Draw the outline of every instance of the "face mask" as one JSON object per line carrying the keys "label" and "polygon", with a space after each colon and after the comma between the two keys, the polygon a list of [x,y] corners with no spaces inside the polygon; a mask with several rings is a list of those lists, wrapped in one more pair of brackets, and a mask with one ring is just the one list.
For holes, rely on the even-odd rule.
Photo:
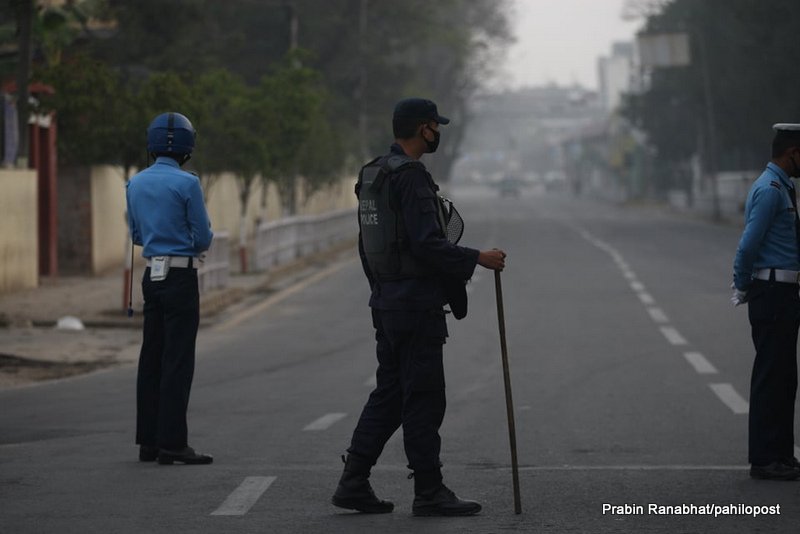
{"label": "face mask", "polygon": [[428,153],[432,153],[436,152],[440,142],[440,132],[431,128],[428,128],[433,132],[434,136],[434,140],[432,141],[425,140],[428,149]]}

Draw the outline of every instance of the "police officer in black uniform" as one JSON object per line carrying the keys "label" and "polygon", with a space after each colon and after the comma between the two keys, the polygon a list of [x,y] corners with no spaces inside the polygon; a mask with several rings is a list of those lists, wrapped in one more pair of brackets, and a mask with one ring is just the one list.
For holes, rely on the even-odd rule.
{"label": "police officer in black uniform", "polygon": [[372,291],[370,302],[377,343],[377,386],[368,399],[352,437],[343,473],[332,499],[334,506],[370,513],[384,513],[393,511],[393,503],[377,498],[367,478],[391,435],[402,425],[405,451],[414,480],[415,494],[412,513],[419,516],[455,516],[474,515],[482,509],[479,503],[460,499],[442,483],[439,429],[443,420],[446,405],[442,350],[447,334],[444,305],[448,304],[458,319],[466,314],[465,284],[472,276],[476,265],[500,271],[504,268],[506,254],[500,250],[480,251],[452,244],[445,236],[446,214],[437,193],[438,187],[419,159],[423,154],[436,152],[440,137],[439,126],[448,124],[450,120],[438,114],[437,106],[430,100],[413,98],[400,101],[395,107],[393,121],[395,141],[388,154],[370,162],[361,171],[356,188],[359,204],[359,250],[364,270]]}

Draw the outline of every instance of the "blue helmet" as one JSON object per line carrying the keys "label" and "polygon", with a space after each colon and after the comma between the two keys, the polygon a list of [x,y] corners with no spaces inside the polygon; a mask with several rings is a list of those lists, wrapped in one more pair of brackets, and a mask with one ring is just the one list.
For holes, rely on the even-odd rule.
{"label": "blue helmet", "polygon": [[151,154],[163,154],[190,155],[194,148],[195,144],[196,131],[187,117],[179,113],[169,112],[158,115],[150,124],[147,130],[147,152]]}

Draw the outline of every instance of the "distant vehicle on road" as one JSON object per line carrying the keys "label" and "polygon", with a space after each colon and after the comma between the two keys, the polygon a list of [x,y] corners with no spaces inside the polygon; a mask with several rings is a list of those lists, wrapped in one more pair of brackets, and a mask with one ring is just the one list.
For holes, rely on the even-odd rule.
{"label": "distant vehicle on road", "polygon": [[496,185],[498,192],[501,197],[507,197],[516,198],[521,196],[523,184],[522,181],[512,176],[506,176],[499,181]]}

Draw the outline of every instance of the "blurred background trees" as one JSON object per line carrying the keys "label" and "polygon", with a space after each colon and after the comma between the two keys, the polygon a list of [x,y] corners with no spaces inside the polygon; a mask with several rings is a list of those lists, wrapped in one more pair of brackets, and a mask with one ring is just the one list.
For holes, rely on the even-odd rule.
{"label": "blurred background trees", "polygon": [[[704,168],[716,167],[720,171],[761,168],[769,158],[770,126],[775,122],[800,122],[800,69],[795,67],[800,54],[797,30],[800,25],[800,13],[797,2],[792,0],[772,0],[761,2],[746,0],[674,0],[670,2],[658,2],[657,9],[643,10],[647,15],[642,33],[685,33],[689,35],[692,61],[688,66],[652,70],[643,91],[629,95],[622,111],[631,122],[646,133],[649,144],[656,150],[657,164],[671,168],[681,167],[693,154],[700,152]],[[713,122],[706,119],[709,97],[714,108]],[[715,157],[707,148],[712,134],[716,139]],[[705,74],[709,79],[707,96],[703,88]]]}
{"label": "blurred background trees", "polygon": [[[391,140],[391,111],[396,100],[413,94],[437,100],[441,113],[454,119],[432,164],[439,178],[446,178],[468,120],[467,101],[490,68],[492,55],[510,40],[504,0],[393,1],[389,0],[178,0],[69,0],[35,2],[32,38],[34,78],[54,86],[55,95],[42,97],[41,107],[59,112],[59,156],[62,164],[120,164],[127,172],[147,164],[143,136],[150,118],[163,111],[180,110],[193,120],[198,130],[198,150],[192,163],[211,187],[214,175],[230,170],[238,176],[245,198],[255,177],[274,181],[285,194],[285,211],[294,212],[294,177],[303,176],[308,189],[357,169],[365,160],[385,151]],[[17,39],[19,23],[14,0],[0,8],[0,42]],[[19,59],[10,54],[0,59],[0,73],[14,74]]]}

